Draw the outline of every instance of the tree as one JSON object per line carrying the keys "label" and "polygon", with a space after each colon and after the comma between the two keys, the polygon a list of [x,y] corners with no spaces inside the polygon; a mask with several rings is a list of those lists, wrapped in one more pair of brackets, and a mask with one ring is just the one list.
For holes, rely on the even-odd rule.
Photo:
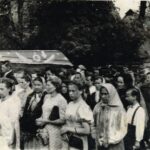
{"label": "tree", "polygon": [[[89,66],[103,64],[108,64],[116,62],[123,63],[131,62],[136,61],[138,57],[137,50],[142,42],[143,40],[143,27],[136,17],[134,17],[133,21],[129,21],[131,16],[128,16],[122,20],[120,18],[114,5],[112,1],[102,1],[98,2],[94,1],[87,2],[79,1],[73,2],[69,0],[56,0],[58,1],[50,0],[24,0],[18,1],[14,0],[9,2],[8,13],[5,17],[7,16],[8,22],[2,21],[2,26],[6,25],[9,26],[0,32],[0,39],[5,42],[0,44],[0,49],[58,49],[65,53],[69,57],[71,61],[75,64],[83,63]],[[11,10],[16,8],[16,15],[12,16]],[[13,1],[15,5],[11,5]]]}

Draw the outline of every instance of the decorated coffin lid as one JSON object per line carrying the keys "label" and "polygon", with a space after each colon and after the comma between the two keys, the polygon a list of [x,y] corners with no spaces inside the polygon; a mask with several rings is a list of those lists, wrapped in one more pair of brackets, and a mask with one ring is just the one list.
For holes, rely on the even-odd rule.
{"label": "decorated coffin lid", "polygon": [[64,65],[73,66],[72,64],[69,60],[63,53],[58,50],[0,50],[0,61],[4,61],[8,60],[12,63],[25,64],[49,64]]}

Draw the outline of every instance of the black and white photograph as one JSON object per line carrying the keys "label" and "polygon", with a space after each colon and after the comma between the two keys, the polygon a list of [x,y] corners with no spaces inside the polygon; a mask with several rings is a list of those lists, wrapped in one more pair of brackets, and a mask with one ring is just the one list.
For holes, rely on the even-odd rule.
{"label": "black and white photograph", "polygon": [[150,150],[150,0],[0,0],[0,150]]}

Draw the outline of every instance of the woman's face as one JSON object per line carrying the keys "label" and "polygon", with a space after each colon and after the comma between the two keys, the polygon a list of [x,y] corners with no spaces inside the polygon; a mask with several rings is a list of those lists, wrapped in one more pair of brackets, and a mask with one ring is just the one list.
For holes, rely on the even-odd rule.
{"label": "woman's face", "polygon": [[6,84],[4,83],[0,83],[0,97],[4,98],[5,97],[9,95],[10,89],[6,87]]}
{"label": "woman's face", "polygon": [[21,88],[26,89],[28,86],[29,88],[29,81],[28,83],[25,79],[21,78],[23,79],[20,79],[18,83],[21,87]]}
{"label": "woman's face", "polygon": [[100,90],[102,82],[102,79],[98,78],[100,79],[96,79],[94,84],[97,90]]}
{"label": "woman's face", "polygon": [[120,89],[124,88],[125,85],[123,77],[122,78],[121,76],[117,78],[117,88]]}
{"label": "woman's face", "polygon": [[20,81],[24,75],[24,73],[22,72],[18,73],[16,73],[16,79],[18,83],[22,82]]}
{"label": "woman's face", "polygon": [[74,101],[78,99],[80,97],[81,93],[76,85],[70,84],[72,85],[68,85],[70,86],[68,87],[70,99]]}
{"label": "woman's face", "polygon": [[46,84],[46,88],[48,93],[52,93],[57,90],[56,89],[56,88],[49,80]]}
{"label": "woman's face", "polygon": [[82,81],[81,76],[80,74],[75,74],[74,81],[77,81],[75,82],[80,83]]}
{"label": "woman's face", "polygon": [[106,88],[103,87],[101,90],[100,94],[102,102],[106,104],[108,104],[110,99],[109,94]]}
{"label": "woman's face", "polygon": [[50,70],[47,70],[45,74],[47,79],[50,79],[53,74],[52,73]]}
{"label": "woman's face", "polygon": [[87,76],[86,79],[86,83],[89,87],[90,86],[93,84],[92,79],[92,77],[91,76]]}
{"label": "woman's face", "polygon": [[35,80],[33,83],[33,88],[36,93],[39,93],[43,91],[43,83],[39,82],[41,81]]}
{"label": "woman's face", "polygon": [[37,78],[38,75],[36,73],[32,73],[31,75],[32,81],[36,78]]}
{"label": "woman's face", "polygon": [[65,94],[68,92],[67,85],[66,84],[62,84],[61,91],[64,95]]}

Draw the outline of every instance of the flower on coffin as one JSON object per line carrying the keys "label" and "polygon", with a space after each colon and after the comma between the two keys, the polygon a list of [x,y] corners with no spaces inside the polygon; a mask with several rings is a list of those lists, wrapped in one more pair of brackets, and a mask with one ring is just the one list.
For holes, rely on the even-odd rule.
{"label": "flower on coffin", "polygon": [[36,62],[40,62],[41,61],[41,57],[42,56],[38,55],[35,51],[33,55],[33,60]]}

